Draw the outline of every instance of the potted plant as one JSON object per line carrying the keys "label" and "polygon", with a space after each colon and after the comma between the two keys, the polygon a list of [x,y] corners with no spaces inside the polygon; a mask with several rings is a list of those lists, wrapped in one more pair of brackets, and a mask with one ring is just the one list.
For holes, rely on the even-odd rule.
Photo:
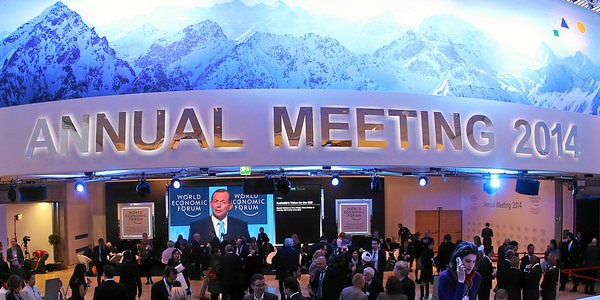
{"label": "potted plant", "polygon": [[48,240],[49,244],[53,246],[54,256],[54,265],[55,269],[59,270],[61,266],[60,249],[59,245],[61,241],[61,238],[59,234],[53,233],[48,236]]}

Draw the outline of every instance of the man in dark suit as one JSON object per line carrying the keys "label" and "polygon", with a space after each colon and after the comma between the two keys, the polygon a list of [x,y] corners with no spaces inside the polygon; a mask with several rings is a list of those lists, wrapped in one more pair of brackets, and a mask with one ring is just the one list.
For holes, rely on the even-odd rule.
{"label": "man in dark suit", "polygon": [[280,300],[276,295],[265,291],[266,284],[265,283],[265,279],[263,275],[259,273],[251,275],[250,282],[254,293],[249,294],[244,297],[244,300],[253,300],[257,299],[268,300]]}
{"label": "man in dark suit", "polygon": [[430,236],[430,232],[431,231],[427,230],[424,232],[424,236],[421,240],[421,243],[422,241],[424,247],[429,244],[433,244],[434,242],[434,238]]}
{"label": "man in dark suit", "polygon": [[[534,252],[535,248],[533,244],[529,244],[527,247],[527,254],[523,256],[520,260],[520,265],[519,269],[522,271],[524,271],[526,266],[528,266],[531,262],[533,260],[533,256],[534,257],[538,258],[534,255]],[[535,261],[539,261],[539,257],[538,259]]]}
{"label": "man in dark suit", "polygon": [[283,284],[284,280],[291,274],[287,273],[292,269],[297,268],[299,264],[299,253],[293,248],[294,244],[293,239],[288,237],[284,241],[284,247],[278,250],[273,258],[272,263],[276,270],[276,274],[275,279],[279,279],[279,290],[282,297],[284,299]]}
{"label": "man in dark suit", "polygon": [[539,263],[539,258],[533,255],[529,264],[524,268],[523,273],[523,285],[522,292],[523,300],[536,300],[540,298],[540,281],[542,277],[542,269]]}
{"label": "man in dark suit", "polygon": [[503,244],[498,248],[498,261],[504,261],[506,257],[505,258],[507,248],[509,245],[511,241],[510,238],[505,238],[505,240]]}
{"label": "man in dark suit", "polygon": [[328,267],[326,258],[322,256],[318,258],[313,262],[316,266],[315,276],[311,275],[312,280],[309,283],[315,293],[316,299],[318,300],[339,299],[344,284],[343,278],[335,269]]}
{"label": "man in dark suit", "polygon": [[365,278],[365,285],[362,290],[367,296],[369,300],[376,300],[380,292],[384,292],[384,288],[381,280],[375,277],[375,271],[372,267],[368,267],[363,270],[363,274]]}
{"label": "man in dark suit", "polygon": [[92,260],[96,268],[97,278],[97,282],[99,286],[101,284],[102,274],[103,268],[106,263],[108,263],[108,250],[104,243],[104,239],[99,237],[98,241],[98,245],[93,248],[92,255]]}
{"label": "man in dark suit", "polygon": [[414,255],[414,249],[411,244],[407,241],[402,241],[402,245],[399,249],[398,260],[408,261],[409,265],[409,270],[412,271],[412,266]]}
{"label": "man in dark suit", "polygon": [[402,284],[402,294],[406,295],[408,300],[415,300],[416,290],[415,282],[409,278],[409,269],[408,262],[404,261],[398,261],[395,265],[393,271],[394,276],[398,277]]}
{"label": "man in dark suit", "polygon": [[284,292],[288,300],[307,300],[307,298],[302,295],[300,291],[300,287],[299,283],[295,278],[291,277],[287,277],[284,281],[283,285],[284,287]]}
{"label": "man in dark suit", "polygon": [[210,203],[212,211],[212,215],[203,219],[194,222],[190,224],[188,240],[193,240],[193,233],[200,233],[203,243],[212,242],[209,238],[209,231],[213,229],[218,239],[222,241],[224,236],[235,237],[241,236],[248,240],[250,239],[248,228],[248,224],[244,221],[233,217],[229,217],[227,214],[233,207],[230,194],[226,189],[217,189],[212,195]]}
{"label": "man in dark suit", "polygon": [[124,285],[121,284],[114,281],[114,276],[116,272],[115,268],[111,265],[104,265],[103,271],[105,279],[100,285],[95,288],[93,299],[96,300],[127,300],[127,291]]}
{"label": "man in dark suit", "polygon": [[452,254],[455,248],[455,244],[452,241],[452,236],[449,234],[445,234],[443,242],[439,246],[438,250],[438,254],[435,259],[435,263],[438,271],[440,273],[445,270],[446,270],[450,261],[451,254]]}
{"label": "man in dark suit", "polygon": [[242,237],[238,237],[235,241],[235,253],[242,258],[243,263],[244,262],[244,258],[248,256],[249,252],[248,245],[247,247],[246,242]]}
{"label": "man in dark suit", "polygon": [[384,250],[380,249],[379,240],[374,238],[371,242],[371,261],[373,264],[375,271],[375,275],[378,279],[383,280],[383,274],[385,270],[385,266],[387,262],[386,259],[386,255]]}
{"label": "man in dark suit", "polygon": [[482,276],[482,280],[479,288],[477,294],[479,299],[490,299],[490,291],[492,288],[492,281],[495,277],[491,258],[493,255],[493,248],[490,246],[484,246],[483,256],[480,262],[479,269],[478,267],[477,272]]}
{"label": "man in dark suit", "polygon": [[166,266],[163,275],[163,279],[154,283],[151,288],[151,300],[169,300],[171,293],[171,288],[174,286],[180,286],[180,283],[176,280],[177,276],[177,270],[170,266]]}
{"label": "man in dark suit", "polygon": [[142,286],[141,279],[139,275],[139,269],[137,261],[135,260],[132,252],[128,250],[123,253],[123,262],[119,266],[120,276],[119,283],[126,287],[128,300],[135,300],[136,295],[141,298],[142,292]]}
{"label": "man in dark suit", "polygon": [[242,261],[240,257],[234,253],[234,246],[230,244],[225,246],[225,254],[221,258],[217,273],[219,283],[221,287],[222,295],[222,300],[238,300],[244,297],[243,285],[244,276],[242,270]]}
{"label": "man in dark suit", "polygon": [[[566,240],[561,246],[561,261],[565,269],[578,268],[580,263],[580,251],[578,243],[574,239],[573,233],[569,232]],[[568,279],[568,276],[560,276],[560,289],[562,292],[565,288],[565,285]],[[577,292],[578,281],[577,277],[573,277],[573,286],[570,292]]]}
{"label": "man in dark suit", "polygon": [[22,272],[24,264],[24,256],[21,247],[17,244],[17,240],[15,238],[11,238],[10,243],[11,247],[7,249],[7,260],[10,266],[11,273],[14,274],[23,275],[25,272]]}
{"label": "man in dark suit", "polygon": [[[600,248],[598,247],[598,243],[597,238],[593,238],[591,242],[587,247],[584,252],[583,259],[583,267],[588,268],[596,267],[600,266]],[[585,294],[592,295],[596,294],[594,290],[595,286],[595,280],[585,279]],[[584,274],[591,278],[598,278],[598,270],[596,269],[585,270]]]}
{"label": "man in dark suit", "polygon": [[482,229],[481,236],[483,239],[483,245],[486,246],[492,246],[492,243],[493,231],[490,227],[490,223],[485,223],[485,228]]}

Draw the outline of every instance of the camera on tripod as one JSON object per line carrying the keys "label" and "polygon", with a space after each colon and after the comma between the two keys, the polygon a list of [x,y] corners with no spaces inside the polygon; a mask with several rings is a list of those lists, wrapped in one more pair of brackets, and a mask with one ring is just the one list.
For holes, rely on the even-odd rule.
{"label": "camera on tripod", "polygon": [[23,239],[23,243],[26,244],[30,241],[31,241],[31,240],[30,236],[24,236]]}

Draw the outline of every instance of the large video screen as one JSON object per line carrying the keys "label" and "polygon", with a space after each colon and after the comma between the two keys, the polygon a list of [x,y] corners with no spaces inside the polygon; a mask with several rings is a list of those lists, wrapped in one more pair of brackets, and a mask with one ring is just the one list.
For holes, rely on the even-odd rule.
{"label": "large video screen", "polygon": [[[209,240],[208,232],[211,228],[212,223],[207,223],[213,211],[210,205],[211,197],[215,191],[223,189],[229,192],[233,206],[227,213],[229,232],[242,223],[246,227],[250,237],[256,237],[259,232],[259,228],[263,227],[265,232],[272,241],[275,236],[274,205],[274,198],[272,194],[260,194],[248,195],[244,194],[242,186],[211,186],[209,187],[183,187],[179,189],[168,188],[167,202],[169,226],[169,239],[175,241],[180,235],[189,240],[191,224],[202,235],[201,239],[205,242]],[[243,233],[245,228],[241,228]]]}

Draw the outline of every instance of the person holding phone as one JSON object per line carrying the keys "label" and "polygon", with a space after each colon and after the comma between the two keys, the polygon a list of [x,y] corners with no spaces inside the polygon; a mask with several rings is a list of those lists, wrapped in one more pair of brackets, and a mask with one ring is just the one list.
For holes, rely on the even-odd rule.
{"label": "person holding phone", "polygon": [[481,275],[475,271],[475,267],[478,263],[477,246],[471,242],[463,242],[456,247],[450,258],[449,268],[442,272],[439,277],[438,292],[438,299],[442,300],[449,299],[465,299],[475,300],[477,296],[477,292],[481,283],[482,279]]}

